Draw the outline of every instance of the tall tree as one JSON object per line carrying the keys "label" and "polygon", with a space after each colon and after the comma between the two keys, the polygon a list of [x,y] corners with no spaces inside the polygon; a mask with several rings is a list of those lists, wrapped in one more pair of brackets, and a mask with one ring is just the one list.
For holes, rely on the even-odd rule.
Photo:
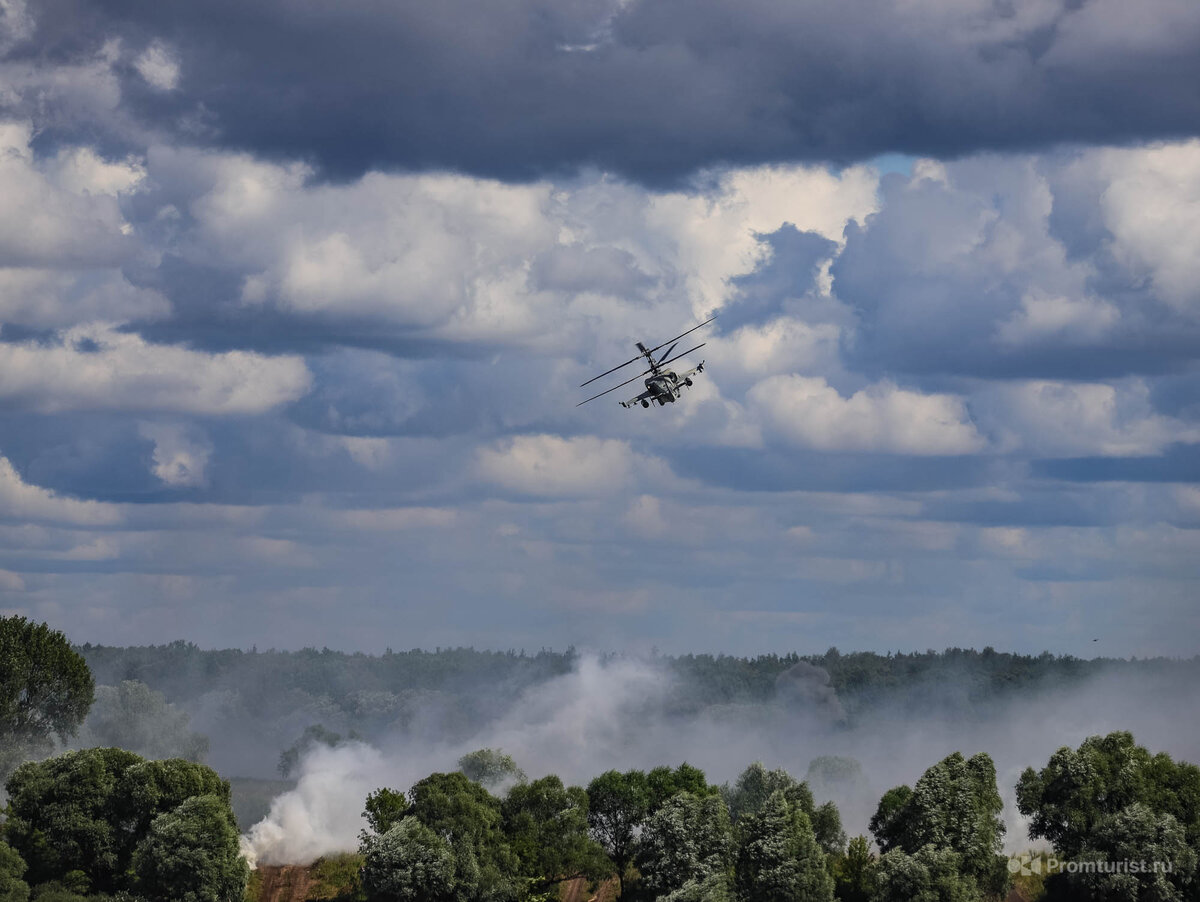
{"label": "tall tree", "polygon": [[134,851],[131,864],[137,894],[151,902],[242,902],[249,873],[246,862],[239,852],[238,830],[228,800],[214,795],[191,796],[173,809],[155,817]]}
{"label": "tall tree", "polygon": [[1055,752],[1041,772],[1027,767],[1017,783],[1018,809],[1030,819],[1030,836],[1047,839],[1063,857],[1077,857],[1101,823],[1133,803],[1142,803],[1155,812],[1169,814],[1182,824],[1188,843],[1200,849],[1200,767],[1184,762],[1175,762],[1166,754],[1153,755],[1137,744],[1129,731],[1086,738],[1077,750],[1065,747]]}
{"label": "tall tree", "polygon": [[606,872],[604,850],[588,835],[588,796],[581,787],[565,787],[557,776],[551,775],[528,783],[519,783],[512,787],[501,805],[504,834],[519,863],[519,873],[533,893],[543,892],[558,883],[578,877],[596,878]]}
{"label": "tall tree", "polygon": [[612,862],[618,878],[620,891],[624,895],[626,873],[636,850],[637,835],[650,810],[651,794],[645,772],[634,770],[622,773],[613,769],[593,779],[586,788],[589,800],[588,821],[593,837],[599,842]]}
{"label": "tall tree", "polygon": [[873,892],[875,863],[866,837],[861,835],[850,839],[846,852],[835,860],[833,871],[835,897],[842,902],[868,902]]}
{"label": "tall tree", "polygon": [[680,792],[673,795],[654,813],[648,817],[642,829],[635,860],[641,879],[640,889],[650,898],[663,899],[689,885],[703,885],[725,875],[731,862],[732,836],[728,811],[723,799],[713,793],[700,799],[689,792]]}
{"label": "tall tree", "polygon": [[74,735],[85,718],[95,696],[93,678],[84,659],[71,648],[64,635],[45,624],[37,624],[18,616],[0,618],[0,777],[7,776],[22,760],[43,755],[52,749],[55,739],[64,742]]}
{"label": "tall tree", "polygon": [[[1194,897],[1200,834],[1200,768],[1184,762],[1175,762],[1165,754],[1153,755],[1135,743],[1129,732],[1115,732],[1103,737],[1088,737],[1077,750],[1064,747],[1053,754],[1044,770],[1026,769],[1017,784],[1018,809],[1030,819],[1029,836],[1049,840],[1062,860],[1147,862],[1148,871],[1116,873],[1111,871],[1057,873],[1046,879],[1049,898],[1134,899],[1174,900]],[[1152,862],[1159,862],[1161,870],[1153,870]]]}
{"label": "tall tree", "polygon": [[127,843],[126,836],[118,827],[120,817],[115,789],[126,771],[143,759],[121,749],[85,749],[38,762],[28,762],[20,766],[5,783],[9,798],[9,817],[5,825],[6,838],[29,865],[28,879],[34,884],[52,881],[71,871],[81,871],[95,890],[110,892],[117,889]]}
{"label": "tall tree", "polygon": [[448,843],[414,817],[405,817],[381,835],[364,838],[361,850],[364,855],[362,874],[363,888],[370,902],[455,902],[455,856]]}
{"label": "tall tree", "polygon": [[755,813],[744,816],[738,825],[738,847],[735,871],[735,883],[739,898],[745,902],[833,902],[833,882],[829,874],[825,856],[816,841],[809,819],[799,802],[788,798],[785,790],[775,790]]}
{"label": "tall tree", "polygon": [[875,887],[870,902],[978,902],[981,893],[974,879],[961,871],[962,857],[949,848],[927,845],[911,854],[898,848],[892,849],[881,856],[875,870]]}
{"label": "tall tree", "polygon": [[645,775],[650,797],[650,811],[656,810],[673,796],[681,792],[687,792],[698,798],[720,793],[719,787],[709,785],[702,770],[685,762],[673,770],[666,766],[655,767]]}
{"label": "tall tree", "polygon": [[817,807],[807,783],[797,780],[784,769],[769,770],[760,762],[755,762],[744,770],[733,786],[722,786],[722,792],[729,806],[732,820],[736,824],[744,817],[758,813],[775,792],[783,792],[789,801],[795,802],[808,818],[818,843],[826,854],[840,854],[844,848],[846,840],[837,807],[831,801]]}
{"label": "tall tree", "polygon": [[870,825],[883,852],[897,850],[912,855],[927,846],[940,850],[950,850],[959,856],[962,873],[976,881],[981,891],[991,894],[1003,894],[1008,882],[1005,859],[1000,855],[1005,827],[1000,816],[1003,806],[996,784],[995,767],[988,755],[980,753],[967,760],[957,751],[927,770],[912,788],[899,787],[886,793]]}
{"label": "tall tree", "polygon": [[27,902],[29,895],[29,885],[21,879],[26,871],[26,865],[17,852],[4,842],[0,840],[0,902]]}
{"label": "tall tree", "polygon": [[[230,786],[209,767],[180,759],[148,761],[118,748],[76,750],[41,762],[28,762],[19,767],[5,784],[10,797],[5,836],[29,865],[29,880],[35,884],[58,880],[75,871],[88,888],[105,893],[130,889],[129,876],[135,850],[162,815],[179,811],[181,805],[198,796],[214,801],[205,804],[220,806],[224,820],[235,825],[230,803]],[[208,868],[217,847],[204,847],[188,853],[197,859],[197,867]],[[234,848],[236,853],[236,827],[232,827]]]}
{"label": "tall tree", "polygon": [[516,895],[513,883],[518,863],[506,841],[502,827],[501,803],[483,787],[460,772],[433,774],[415,784],[409,792],[410,805],[406,814],[415,818],[448,843],[456,860],[455,882],[458,892],[472,887],[464,897],[481,900],[504,900]]}
{"label": "tall tree", "polygon": [[526,779],[526,775],[518,766],[512,756],[505,753],[500,749],[483,748],[462,756],[458,761],[459,770],[471,780],[491,789],[506,783],[521,781]]}

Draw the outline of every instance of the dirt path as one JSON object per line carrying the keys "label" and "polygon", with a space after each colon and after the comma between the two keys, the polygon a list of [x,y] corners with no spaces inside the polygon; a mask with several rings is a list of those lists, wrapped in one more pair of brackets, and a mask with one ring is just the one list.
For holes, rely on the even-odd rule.
{"label": "dirt path", "polygon": [[304,902],[307,898],[311,882],[309,867],[300,865],[285,865],[283,866],[261,866],[257,869],[261,875],[262,884],[258,902]]}
{"label": "dirt path", "polygon": [[617,881],[613,878],[600,884],[595,893],[588,894],[588,880],[580,879],[569,881],[563,884],[560,899],[564,902],[612,902],[616,899]]}

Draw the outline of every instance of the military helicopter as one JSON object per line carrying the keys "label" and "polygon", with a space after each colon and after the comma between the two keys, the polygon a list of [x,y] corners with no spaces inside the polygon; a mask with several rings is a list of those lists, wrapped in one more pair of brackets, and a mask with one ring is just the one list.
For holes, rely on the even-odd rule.
{"label": "military helicopter", "polygon": [[[693,385],[692,376],[703,372],[704,360],[692,369],[678,374],[664,367],[670,363],[705,346],[705,342],[671,357],[672,352],[681,338],[711,323],[717,317],[713,316],[704,322],[653,348],[648,348],[640,341],[635,343],[640,355],[580,384],[584,387],[639,360],[646,360],[650,366],[646,371],[583,401],[575,406],[580,406],[618,389],[644,376],[645,391],[627,401],[619,401],[622,407],[628,408],[640,403],[643,408],[647,408],[655,402],[662,407],[681,398],[682,389]],[[663,347],[668,348],[656,361],[654,354]]]}

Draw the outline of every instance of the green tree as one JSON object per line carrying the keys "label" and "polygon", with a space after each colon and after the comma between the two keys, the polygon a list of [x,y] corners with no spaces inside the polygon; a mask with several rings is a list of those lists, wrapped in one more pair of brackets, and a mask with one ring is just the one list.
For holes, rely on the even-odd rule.
{"label": "green tree", "polygon": [[381,835],[388,832],[408,814],[410,803],[405,794],[385,787],[371,792],[367,797],[363,816],[368,822],[370,833]]}
{"label": "green tree", "polygon": [[513,785],[501,806],[504,834],[519,863],[519,873],[533,893],[542,892],[559,882],[579,877],[596,878],[606,872],[604,851],[588,834],[588,795],[581,787],[565,787],[557,776],[551,775],[535,781]]}
{"label": "green tree", "polygon": [[641,875],[640,889],[651,899],[663,899],[689,885],[702,886],[726,875],[731,862],[732,836],[728,811],[723,799],[714,794],[699,798],[687,791],[676,793],[667,799],[661,807],[647,818],[642,829],[635,857],[635,863]]}
{"label": "green tree", "polygon": [[381,835],[365,838],[361,850],[364,855],[362,878],[363,888],[371,902],[453,902],[459,897],[456,892],[456,858],[448,843],[414,817],[405,817]]}
{"label": "green tree", "polygon": [[249,874],[246,862],[239,854],[238,831],[228,800],[215,795],[192,796],[174,809],[156,817],[135,849],[131,864],[137,893],[151,902],[241,902]]}
{"label": "green tree", "polygon": [[957,751],[927,770],[912,788],[899,787],[886,793],[870,825],[883,852],[898,850],[912,855],[929,845],[936,850],[949,850],[959,855],[962,873],[975,881],[985,894],[1000,895],[1006,891],[1008,880],[1006,861],[1000,854],[1005,828],[1000,816],[1003,806],[996,786],[995,767],[988,755],[980,753],[967,760]]}
{"label": "green tree", "polygon": [[1088,737],[1077,750],[1064,747],[1053,754],[1044,770],[1026,769],[1017,784],[1018,809],[1030,818],[1029,836],[1049,840],[1062,860],[1084,862],[1169,862],[1171,871],[1117,872],[1102,869],[1052,874],[1045,883],[1049,899],[1143,900],[1177,900],[1195,893],[1197,850],[1200,846],[1200,768],[1184,762],[1177,763],[1165,754],[1152,755],[1137,744],[1129,732],[1115,732],[1103,737]]}
{"label": "green tree", "polygon": [[973,878],[961,872],[962,857],[950,849],[928,845],[911,854],[896,847],[881,856],[875,869],[875,888],[870,902],[977,902],[980,897],[979,889]]}
{"label": "green tree", "polygon": [[231,811],[231,789],[228,781],[223,780],[216,771],[205,765],[179,758],[152,761],[139,761],[125,770],[114,791],[114,806],[122,826],[122,833],[132,838],[144,836],[155,818],[162,814],[173,810],[193,796],[215,796]]}
{"label": "green tree", "polygon": [[650,811],[651,799],[650,789],[644,772],[635,770],[624,772],[610,770],[592,780],[586,789],[589,801],[588,820],[592,836],[601,844],[612,863],[618,878],[620,893],[624,895],[626,873],[635,853],[638,832]]}
{"label": "green tree", "polygon": [[477,782],[490,789],[509,782],[526,780],[526,775],[517,765],[513,758],[499,749],[484,748],[464,755],[458,761],[459,770],[471,780]]}
{"label": "green tree", "polygon": [[164,695],[137,681],[124,681],[118,686],[98,686],[95,691],[95,701],[80,733],[80,743],[85,746],[121,747],[150,759],[181,758],[196,762],[202,761],[210,746],[206,736],[188,730],[189,714],[166,702]]}
{"label": "green tree", "polygon": [[0,618],[0,777],[7,776],[22,760],[47,754],[53,747],[55,739],[63,743],[74,735],[86,716],[93,700],[94,682],[85,660],[71,648],[64,635],[45,624],[36,624],[18,616]]}
{"label": "green tree", "polygon": [[[31,883],[63,882],[76,892],[98,891],[107,893],[129,889],[129,873],[135,851],[163,814],[175,811],[184,803],[196,797],[215,799],[233,825],[229,785],[209,767],[180,759],[149,762],[126,750],[109,748],[79,750],[39,762],[28,762],[16,770],[6,785],[10,796],[5,835],[28,864]],[[190,853],[199,861],[208,859],[212,850],[200,849]],[[233,833],[236,850],[236,827]]]}
{"label": "green tree", "polygon": [[655,811],[673,796],[681,792],[687,792],[698,798],[720,793],[719,787],[709,785],[702,770],[684,762],[674,770],[665,766],[656,767],[646,774],[646,782],[649,793],[650,812]]}
{"label": "green tree", "polygon": [[[1172,815],[1154,812],[1142,803],[1134,803],[1100,822],[1079,855],[1079,862],[1113,863],[1118,862],[1146,862],[1146,868],[1112,872],[1105,869],[1070,871],[1051,875],[1046,884],[1049,898],[1086,899],[1098,902],[1119,902],[1147,900],[1158,902],[1182,902],[1195,897],[1197,870],[1197,852],[1187,844],[1183,828]],[[1162,869],[1153,867],[1157,861]]]}
{"label": "green tree", "polygon": [[9,797],[9,816],[5,829],[7,839],[29,866],[28,878],[33,885],[48,882],[77,869],[85,874],[92,888],[112,892],[123,869],[128,836],[118,828],[121,820],[116,789],[126,771],[143,760],[132,752],[112,748],[74,751],[41,762],[27,762],[17,769],[5,784]]}
{"label": "green tree", "polygon": [[835,897],[842,902],[868,902],[872,894],[874,886],[874,859],[870,851],[867,837],[859,835],[850,840],[845,854],[836,858],[833,870]]}
{"label": "green tree", "polygon": [[1188,845],[1200,849],[1200,768],[1185,762],[1176,763],[1166,754],[1153,755],[1137,744],[1129,731],[1086,738],[1077,751],[1065,746],[1054,753],[1043,770],[1025,769],[1017,784],[1018,809],[1030,819],[1029,836],[1049,840],[1063,859],[1077,857],[1103,822],[1135,803],[1145,804],[1154,813],[1169,814],[1182,825]]}
{"label": "green tree", "polygon": [[21,879],[27,869],[25,862],[21,859],[20,855],[6,843],[0,841],[0,902],[27,902],[29,895],[29,886]]}
{"label": "green tree", "polygon": [[408,815],[414,817],[448,843],[456,859],[455,883],[457,892],[466,894],[463,898],[486,900],[501,900],[515,897],[513,878],[517,869],[517,861],[505,839],[502,827],[501,803],[483,787],[460,772],[433,774],[415,784],[410,791]]}
{"label": "green tree", "polygon": [[748,902],[833,902],[833,886],[824,855],[815,838],[810,821],[798,800],[789,799],[786,790],[776,789],[755,813],[744,815],[738,826],[738,847],[735,871],[735,883],[739,898]]}
{"label": "green tree", "polygon": [[837,808],[831,801],[817,807],[807,783],[798,781],[783,769],[768,770],[761,762],[754,762],[739,776],[733,787],[724,786],[722,792],[729,806],[732,820],[736,824],[744,817],[758,813],[775,792],[783,792],[788,800],[796,803],[809,819],[818,843],[827,854],[839,855],[844,848],[846,840]]}
{"label": "green tree", "polygon": [[811,813],[815,804],[807,785],[797,781],[786,771],[780,768],[768,770],[762,762],[754,762],[739,775],[733,787],[724,787],[723,792],[729,808],[732,820],[735,824],[744,816],[759,812],[775,791],[783,791],[800,804],[805,813]]}

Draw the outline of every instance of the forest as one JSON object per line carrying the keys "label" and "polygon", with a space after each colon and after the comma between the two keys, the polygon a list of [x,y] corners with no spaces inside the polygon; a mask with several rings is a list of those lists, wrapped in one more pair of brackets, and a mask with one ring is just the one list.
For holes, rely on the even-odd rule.
{"label": "forest", "polygon": [[[1007,778],[987,747],[967,744],[1012,704],[1137,678],[1154,689],[1195,683],[1197,661],[1081,659],[954,649],[910,654],[827,653],[817,656],[652,656],[650,661],[567,652],[414,651],[371,656],[322,651],[205,651],[184,642],[149,648],[71,647],[62,634],[20,618],[0,618],[0,746],[5,808],[0,833],[0,902],[235,902],[265,899],[264,876],[272,863],[309,865],[306,899],[523,902],[586,898],[657,902],[902,902],[991,902],[995,900],[1190,900],[1200,898],[1200,769],[1116,729],[1056,747]],[[906,767],[912,778],[895,782],[879,759],[820,753],[795,772],[748,757],[716,778],[695,760],[715,753],[694,737],[728,742],[722,762],[761,742],[816,737],[829,746],[859,741],[886,710],[884,728],[928,714],[931,703],[962,746]],[[330,848],[292,860],[279,842],[297,823],[279,813],[279,798],[310,798],[318,778],[357,822],[356,837],[335,836]],[[528,742],[468,748],[443,767],[420,772],[409,751],[428,741],[445,751],[492,734]],[[235,815],[237,786],[273,775],[274,794],[252,818]],[[566,710],[592,754],[583,759],[562,754],[561,738],[541,722]],[[329,763],[371,751],[384,763],[346,782]],[[603,696],[622,692],[629,697],[605,717]],[[690,749],[657,742],[673,730]],[[231,770],[217,758],[274,771]],[[231,737],[258,716],[269,726]],[[326,808],[299,808],[309,822]],[[630,753],[652,764],[627,767]],[[777,733],[753,732],[782,721]],[[898,733],[890,757],[901,757]]]}

